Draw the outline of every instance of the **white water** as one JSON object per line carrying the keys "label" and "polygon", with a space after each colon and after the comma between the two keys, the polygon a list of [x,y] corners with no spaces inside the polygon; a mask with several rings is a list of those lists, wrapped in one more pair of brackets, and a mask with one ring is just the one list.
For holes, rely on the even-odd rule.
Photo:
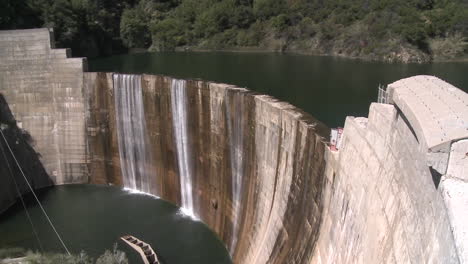
{"label": "white water", "polygon": [[196,218],[194,212],[194,206],[192,186],[192,164],[190,148],[188,140],[188,129],[187,106],[186,81],[173,79],[171,87],[171,105],[175,138],[177,153],[181,193],[182,213]]}
{"label": "white water", "polygon": [[243,125],[244,103],[243,96],[238,93],[233,93],[231,98],[232,100],[232,104],[229,96],[225,96],[226,106],[226,111],[228,123],[228,133],[230,145],[230,156],[232,179],[232,188],[234,215],[233,214],[232,238],[230,248],[230,253],[232,257],[237,246],[239,227],[239,214],[241,213],[242,197],[241,190],[242,192],[242,182],[244,165],[243,154]]}
{"label": "white water", "polygon": [[147,143],[149,143],[146,131],[146,124],[144,111],[143,98],[141,83],[141,76],[135,75],[113,74],[113,81],[116,115],[116,123],[119,149],[121,169],[124,187],[133,190],[148,193],[150,193],[150,178],[148,166],[151,164],[151,153]]}
{"label": "white water", "polygon": [[138,190],[127,188],[123,188],[123,192],[124,191],[129,194],[134,195],[140,195],[147,196],[157,199],[161,199],[160,197],[149,193],[140,191]]}

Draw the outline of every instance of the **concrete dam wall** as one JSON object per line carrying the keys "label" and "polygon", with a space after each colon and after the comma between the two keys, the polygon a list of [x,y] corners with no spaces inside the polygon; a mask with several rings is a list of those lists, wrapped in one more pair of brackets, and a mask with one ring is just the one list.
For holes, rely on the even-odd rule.
{"label": "concrete dam wall", "polygon": [[[19,196],[30,192],[28,182],[32,189],[37,189],[54,185],[43,167],[36,152],[32,147],[33,140],[26,130],[21,129],[12,114],[10,109],[3,96],[0,93],[0,172],[1,178],[0,183],[0,213],[4,211],[14,204]],[[17,165],[17,161],[25,175],[27,183]]]}
{"label": "concrete dam wall", "polygon": [[86,174],[85,101],[83,95],[83,70],[86,64],[83,58],[69,58],[70,52],[65,49],[54,49],[53,33],[47,29],[28,30],[0,31],[0,91],[5,97],[16,119],[33,137],[36,143],[36,149],[42,156],[42,163],[52,179],[57,184],[74,183],[82,182]]}
{"label": "concrete dam wall", "polygon": [[234,257],[236,263],[285,263],[292,258],[304,264],[311,259],[314,242],[317,238],[322,207],[321,194],[325,168],[324,156],[326,146],[323,137],[329,130],[319,122],[289,105],[264,95],[258,95],[246,90],[227,85],[196,81],[179,80],[161,76],[143,75],[124,75],[108,73],[85,73],[85,89],[91,93],[89,122],[91,159],[90,182],[95,183],[111,183],[157,195],[182,206],[188,214],[192,214],[204,221],[219,235]]}
{"label": "concrete dam wall", "polygon": [[[331,151],[327,145],[329,129],[309,115],[286,103],[234,86],[195,80],[180,80],[164,76],[103,73],[83,73],[82,67],[66,78],[23,65],[20,58],[31,60],[36,64],[51,65],[57,63],[49,57],[35,57],[25,51],[31,49],[27,44],[17,45],[14,36],[51,40],[48,30],[25,31],[10,31],[0,35],[0,51],[9,54],[8,66],[0,63],[0,88],[16,117],[38,142],[34,149],[43,154],[41,160],[55,184],[78,183],[112,184],[155,195],[182,206],[185,213],[200,219],[214,230],[229,250],[236,263],[468,263],[466,213],[468,209],[467,189],[468,161],[465,157],[468,135],[468,94],[439,79],[429,76],[418,76],[398,81],[388,86],[383,103],[371,104],[368,118],[350,117],[346,119],[339,151]],[[49,88],[56,93],[69,95],[58,99],[41,97]],[[43,45],[40,52],[51,54],[50,46]],[[23,68],[40,81],[32,83]],[[80,159],[66,159],[60,152]],[[77,77],[72,83],[61,81]],[[43,120],[38,123],[25,120]]]}

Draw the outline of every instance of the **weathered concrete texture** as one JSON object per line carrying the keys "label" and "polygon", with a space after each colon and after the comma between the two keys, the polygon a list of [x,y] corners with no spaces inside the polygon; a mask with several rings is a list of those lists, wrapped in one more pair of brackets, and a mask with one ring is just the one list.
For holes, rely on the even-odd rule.
{"label": "weathered concrete texture", "polygon": [[436,173],[437,177],[442,176],[440,188],[449,216],[460,260],[464,263],[468,263],[468,224],[466,220],[468,208],[468,186],[466,182],[468,178],[468,124],[468,94],[448,83],[434,76],[415,76],[394,82],[388,86],[388,92],[390,96],[390,102],[394,103],[401,111],[418,140],[420,149],[422,153],[426,152],[426,162]]}
{"label": "weathered concrete texture", "polygon": [[[292,106],[264,95],[260,95],[228,85],[197,81],[188,81],[185,88],[188,100],[188,138],[186,142],[190,145],[191,179],[195,214],[215,231],[230,249],[235,263],[292,263],[310,263],[320,221],[320,213],[322,209],[321,194],[325,164],[323,156],[325,145],[322,135],[326,135],[328,130],[320,123]],[[181,205],[181,192],[177,151],[174,132],[171,93],[173,79],[167,77],[144,75],[142,79],[145,114],[153,160],[151,193]],[[90,103],[91,111],[88,131],[92,131],[90,148],[93,152],[91,176],[92,182],[121,184],[122,180],[114,173],[120,169],[113,113],[112,75],[108,74],[85,73],[85,85],[94,95]],[[240,170],[240,182],[232,181]],[[236,188],[241,188],[239,197],[235,196]],[[243,162],[234,162],[241,156]],[[240,111],[238,104],[245,106]]]}
{"label": "weathered concrete texture", "polygon": [[392,102],[397,105],[410,122],[421,144],[424,144],[426,148],[432,151],[436,151],[444,147],[440,146],[459,139],[468,138],[468,94],[448,83],[434,76],[427,76],[421,75],[403,79],[388,85],[388,90]]}
{"label": "weathered concrete texture", "polygon": [[[36,189],[50,186],[53,184],[39,160],[38,155],[31,146],[31,138],[28,132],[19,128],[2,94],[0,94],[0,128],[7,142],[6,144],[3,136],[0,135],[0,213],[9,208],[16,200],[20,194],[31,192],[15,161],[14,156],[18,162],[25,176],[32,188]],[[14,157],[10,154],[9,147],[13,151]]]}
{"label": "weathered concrete texture", "polygon": [[455,177],[468,182],[468,140],[462,140],[455,142],[451,145],[449,162],[448,163],[447,175],[451,177]]}
{"label": "weathered concrete texture", "polygon": [[33,29],[28,30],[0,31],[0,90],[4,95],[18,121],[22,123],[23,128],[29,131],[35,140],[36,144],[35,148],[42,156],[41,161],[56,184],[87,182],[85,118],[86,108],[83,92],[83,71],[85,63],[84,59],[78,58],[68,58],[69,52],[64,49],[53,49],[53,40],[51,32],[47,29]]}
{"label": "weathered concrete texture", "polygon": [[452,227],[453,232],[461,264],[462,263],[468,263],[468,227],[467,223],[468,215],[468,182],[457,178],[449,177],[443,177],[440,186],[440,191],[446,204],[447,209]]}
{"label": "weathered concrete texture", "polygon": [[[217,232],[231,252],[235,263],[457,263],[463,259],[464,227],[460,209],[466,204],[463,195],[443,177],[439,194],[428,164],[427,145],[419,142],[411,122],[396,106],[377,104],[371,105],[369,118],[347,118],[342,146],[338,153],[332,153],[324,146],[322,125],[292,106],[269,97],[228,85],[197,81],[187,81],[185,86],[187,125],[185,144],[189,156],[178,155],[177,139],[173,123],[183,117],[174,115],[173,79],[167,77],[144,75],[142,81],[145,115],[152,155],[150,192],[182,206],[182,193],[180,173],[180,158],[185,159],[183,163],[190,163],[191,188],[187,190],[193,194],[193,209],[195,214]],[[93,166],[91,172],[93,182],[123,184],[117,138],[112,73],[86,73],[85,86],[91,96],[89,120],[91,158]],[[446,162],[456,174],[464,173],[464,163],[460,163],[465,141],[452,145],[452,155]],[[459,196],[450,203],[444,202],[452,193]]]}
{"label": "weathered concrete texture", "polygon": [[325,200],[322,225],[315,255],[317,263],[460,263],[455,245],[445,205],[433,182],[426,160],[426,149],[420,145],[401,113],[394,106],[374,103],[370,108],[369,119],[348,117],[345,124],[342,146],[338,153],[329,152],[328,156],[327,179],[326,188],[323,192]]}
{"label": "weathered concrete texture", "polygon": [[468,140],[460,140],[452,144],[450,150],[450,157],[448,163],[447,175],[443,176],[440,185],[440,191],[445,201],[453,231],[460,259],[462,263],[468,263],[468,190]]}
{"label": "weathered concrete texture", "polygon": [[113,92],[112,73],[85,73],[83,83],[85,96],[88,100],[87,129],[87,140],[89,147],[88,158],[90,174],[94,175],[89,179],[92,184],[103,184],[112,183],[118,185],[122,185],[121,171],[119,166],[118,147],[116,130],[115,105],[111,96]]}

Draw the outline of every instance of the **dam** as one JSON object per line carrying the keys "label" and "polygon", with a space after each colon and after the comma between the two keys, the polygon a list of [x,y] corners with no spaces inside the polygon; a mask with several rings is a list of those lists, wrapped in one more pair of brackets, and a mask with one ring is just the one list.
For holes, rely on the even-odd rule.
{"label": "dam", "polygon": [[[69,57],[69,50],[54,49],[53,32],[47,29],[30,30],[0,31],[0,92],[5,98],[2,104],[2,131],[11,135],[10,141],[24,129],[29,132],[36,144],[27,153],[39,152],[44,173],[32,177],[36,188],[52,185],[83,184],[114,185],[157,196],[182,207],[185,213],[209,226],[224,244],[234,263],[468,263],[468,195],[468,94],[436,77],[422,75],[395,81],[387,86],[380,103],[371,103],[368,117],[346,117],[339,150],[333,152],[328,146],[330,129],[310,115],[291,105],[274,98],[231,85],[198,80],[185,80],[156,75],[133,75],[108,72],[86,72],[86,59]],[[0,198],[0,212],[13,204],[17,197],[7,189],[15,188],[9,178],[2,178]],[[4,115],[6,104],[11,110],[11,115]]]}

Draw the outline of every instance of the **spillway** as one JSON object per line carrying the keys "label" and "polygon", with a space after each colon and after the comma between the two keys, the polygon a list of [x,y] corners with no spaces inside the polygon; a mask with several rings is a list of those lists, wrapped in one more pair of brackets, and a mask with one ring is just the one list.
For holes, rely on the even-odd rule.
{"label": "spillway", "polygon": [[[82,183],[111,184],[130,188],[158,196],[180,206],[208,225],[219,237],[231,254],[234,263],[247,264],[279,263],[468,263],[467,225],[465,220],[468,201],[466,171],[468,160],[464,158],[468,137],[466,125],[468,95],[459,89],[433,76],[415,76],[389,84],[386,91],[382,91],[380,103],[371,103],[368,117],[346,117],[339,150],[328,148],[330,129],[308,114],[287,103],[231,85],[198,80],[182,80],[165,76],[83,72],[84,60],[68,58],[65,51],[50,49],[51,36],[47,29],[35,30],[0,32],[0,54],[6,54],[1,66],[0,92],[4,94],[16,118],[38,142],[36,148],[42,155],[41,161],[55,184]],[[17,52],[18,40],[22,40],[23,53]]]}
{"label": "spillway", "polygon": [[148,147],[148,140],[142,94],[141,81],[141,76],[136,75],[114,74],[113,81],[116,117],[116,122],[118,145],[123,182],[123,186],[130,189],[150,193],[150,176],[151,174],[149,166],[151,162],[151,153]]}
{"label": "spillway", "polygon": [[192,184],[192,156],[190,150],[190,146],[188,134],[188,120],[187,105],[186,80],[181,80],[173,79],[171,86],[171,99],[172,121],[174,128],[174,134],[177,153],[177,159],[179,172],[181,199],[182,208],[190,215],[194,216],[194,206]]}
{"label": "spillway", "polygon": [[230,148],[230,162],[232,179],[232,183],[231,187],[233,203],[233,214],[232,237],[229,248],[232,256],[235,251],[239,234],[239,225],[242,209],[242,193],[244,166],[243,155],[244,157],[243,142],[244,128],[245,120],[243,120],[244,114],[244,98],[242,94],[236,93],[232,95],[226,90],[226,114],[227,126]]}

